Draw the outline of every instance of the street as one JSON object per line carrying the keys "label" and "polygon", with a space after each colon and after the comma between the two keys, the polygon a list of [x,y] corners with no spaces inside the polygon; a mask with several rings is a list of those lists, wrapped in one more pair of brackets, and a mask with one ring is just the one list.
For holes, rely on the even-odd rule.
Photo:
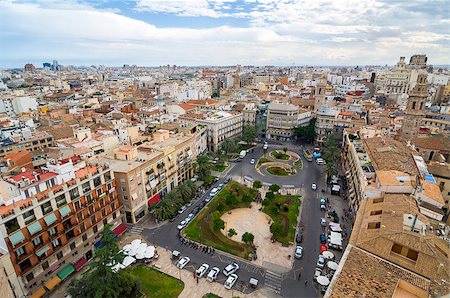
{"label": "street", "polygon": [[[321,190],[326,188],[323,174],[324,166],[319,166],[314,162],[308,162],[303,158],[301,147],[290,144],[276,145],[270,144],[268,152],[276,149],[281,150],[285,147],[301,156],[303,163],[303,169],[297,171],[296,175],[280,177],[269,175],[261,175],[250,162],[253,157],[256,161],[263,155],[262,145],[259,145],[239,162],[232,164],[232,168],[225,173],[213,187],[224,181],[225,177],[250,177],[254,180],[259,180],[270,184],[275,183],[280,185],[293,185],[302,189],[302,195],[301,217],[297,231],[302,231],[304,241],[300,244],[303,248],[303,258],[294,260],[292,269],[283,270],[269,269],[254,265],[247,261],[231,255],[216,250],[212,256],[201,251],[182,244],[179,239],[177,226],[210,192],[206,191],[199,199],[172,222],[166,222],[155,228],[147,228],[143,226],[142,234],[149,243],[153,243],[171,251],[176,250],[180,251],[182,256],[188,256],[191,260],[186,269],[193,270],[206,262],[210,267],[217,266],[222,270],[225,266],[236,261],[240,267],[238,271],[239,281],[235,289],[245,289],[248,294],[248,282],[252,277],[259,280],[259,287],[266,286],[285,297],[318,297],[321,293],[313,280],[313,276],[320,250],[320,243],[319,236],[326,229],[320,225],[320,220],[324,215],[320,208],[320,198],[322,194]],[[222,272],[217,280],[223,282],[225,278]],[[317,183],[317,191],[311,188],[312,183]],[[295,246],[291,248],[293,254]],[[271,257],[265,256],[269,261]]]}

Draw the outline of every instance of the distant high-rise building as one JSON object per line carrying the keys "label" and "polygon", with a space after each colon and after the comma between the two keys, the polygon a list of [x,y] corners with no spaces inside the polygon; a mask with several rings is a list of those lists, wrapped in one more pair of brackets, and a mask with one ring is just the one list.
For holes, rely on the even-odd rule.
{"label": "distant high-rise building", "polygon": [[400,136],[403,140],[408,141],[412,140],[417,136],[419,127],[423,118],[425,114],[425,105],[428,95],[427,72],[422,72],[418,74],[417,82],[415,86],[410,93],[407,104],[406,112],[401,129]]}
{"label": "distant high-rise building", "polygon": [[422,55],[416,54],[410,57],[409,68],[412,68],[425,69],[427,65],[427,59],[426,55]]}
{"label": "distant high-rise building", "polygon": [[58,65],[59,65],[57,60],[53,60],[52,69],[53,71],[57,71],[58,69]]}
{"label": "distant high-rise building", "polygon": [[46,62],[44,64],[43,62],[43,67],[46,68],[51,68],[52,66],[50,63]]}
{"label": "distant high-rise building", "polygon": [[24,67],[24,71],[27,72],[35,72],[35,70],[36,70],[34,65],[30,63],[26,64]]}

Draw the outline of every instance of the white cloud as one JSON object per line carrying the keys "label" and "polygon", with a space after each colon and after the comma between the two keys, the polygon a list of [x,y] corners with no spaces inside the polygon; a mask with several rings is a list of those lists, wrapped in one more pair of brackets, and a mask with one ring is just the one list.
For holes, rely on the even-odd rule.
{"label": "white cloud", "polygon": [[235,0],[136,0],[136,9],[139,11],[143,11],[161,13],[168,13],[183,16],[203,16],[216,18],[228,15],[222,11],[230,8],[227,3],[235,2]]}

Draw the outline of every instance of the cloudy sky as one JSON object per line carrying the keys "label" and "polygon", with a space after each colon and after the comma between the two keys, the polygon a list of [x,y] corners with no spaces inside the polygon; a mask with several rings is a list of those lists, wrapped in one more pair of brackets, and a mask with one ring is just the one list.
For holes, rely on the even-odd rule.
{"label": "cloudy sky", "polygon": [[119,66],[125,64],[156,66],[165,64],[188,65],[344,65],[395,64],[399,56],[409,56],[416,53],[428,54],[430,64],[450,64],[450,21],[449,16],[450,0],[249,0],[67,0],[17,1],[0,0],[0,68],[22,66],[29,62],[42,66],[42,62],[56,60],[65,65],[81,65],[102,64]]}

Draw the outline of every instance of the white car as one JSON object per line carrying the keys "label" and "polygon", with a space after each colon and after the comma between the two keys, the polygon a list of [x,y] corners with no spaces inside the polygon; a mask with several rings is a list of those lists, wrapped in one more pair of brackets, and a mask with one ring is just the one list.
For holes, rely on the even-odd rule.
{"label": "white car", "polygon": [[239,269],[239,265],[237,263],[233,263],[228,265],[224,268],[223,273],[226,276],[228,276],[234,273]]}
{"label": "white car", "polygon": [[220,274],[220,269],[216,267],[213,267],[208,274],[206,278],[206,279],[208,282],[212,282],[217,279],[219,272]]}
{"label": "white car", "polygon": [[178,214],[182,214],[187,208],[186,206],[183,206],[179,209]]}
{"label": "white car", "polygon": [[326,218],[321,218],[321,222],[320,220],[321,225],[325,227],[327,224],[326,220],[324,219]]}
{"label": "white car", "polygon": [[210,192],[210,196],[213,197],[217,194],[219,190],[217,188],[213,188]]}
{"label": "white car", "polygon": [[187,224],[188,222],[186,220],[182,220],[184,221],[181,221],[179,225],[177,227],[178,230],[180,230],[184,228]]}
{"label": "white car", "polygon": [[324,269],[325,261],[325,260],[323,256],[321,255],[319,255],[319,256],[316,266],[317,264],[317,267],[322,269],[323,267]]}
{"label": "white car", "polygon": [[187,217],[187,218],[189,221],[192,220],[192,219],[194,216],[193,212],[192,214],[191,212]]}
{"label": "white car", "polygon": [[317,189],[317,185],[314,183],[312,183],[312,190],[316,190]]}
{"label": "white car", "polygon": [[300,246],[296,246],[295,255],[294,254],[295,258],[297,258],[298,259],[302,257],[303,248]]}
{"label": "white car", "polygon": [[205,263],[201,265],[196,271],[196,276],[199,278],[203,277],[208,270],[209,269],[209,265]]}
{"label": "white car", "polygon": [[263,150],[267,150],[268,148],[268,144],[264,144],[263,146]]}
{"label": "white car", "polygon": [[176,266],[177,268],[182,269],[190,262],[190,258],[188,257],[183,257],[183,258],[179,260]]}
{"label": "white car", "polygon": [[224,287],[227,289],[231,289],[234,285],[236,282],[238,278],[239,277],[235,274],[230,274],[224,284]]}
{"label": "white car", "polygon": [[255,164],[255,160],[253,157],[250,162],[250,164],[253,164],[251,165]]}

